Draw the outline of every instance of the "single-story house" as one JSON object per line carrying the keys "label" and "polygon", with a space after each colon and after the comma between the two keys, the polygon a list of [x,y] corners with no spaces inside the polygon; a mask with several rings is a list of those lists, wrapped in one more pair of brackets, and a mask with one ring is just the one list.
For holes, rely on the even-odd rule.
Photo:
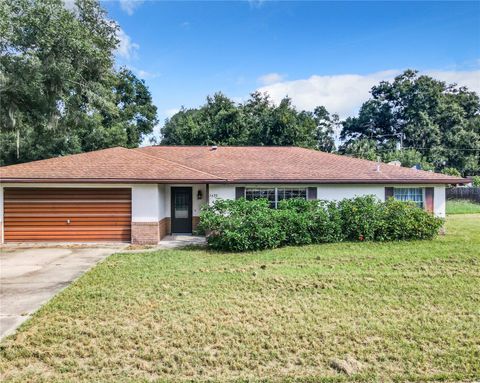
{"label": "single-story house", "polygon": [[152,146],[133,149],[120,147],[2,167],[0,169],[0,218],[2,242],[37,242],[60,241],[64,242],[115,241],[138,243],[156,243],[169,233],[192,233],[199,221],[200,207],[217,199],[254,198],[267,197],[274,209],[280,200],[295,197],[310,199],[338,200],[361,195],[375,195],[382,201],[390,196],[402,200],[411,200],[437,216],[445,216],[445,185],[465,183],[461,178],[295,147]]}

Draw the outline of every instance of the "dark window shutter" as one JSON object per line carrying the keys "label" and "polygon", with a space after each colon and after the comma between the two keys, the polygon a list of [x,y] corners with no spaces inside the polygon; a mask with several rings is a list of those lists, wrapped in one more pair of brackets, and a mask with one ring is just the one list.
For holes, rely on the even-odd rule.
{"label": "dark window shutter", "polygon": [[310,200],[316,200],[317,198],[317,187],[308,187],[307,190],[307,199]]}
{"label": "dark window shutter", "polygon": [[235,198],[238,199],[245,197],[245,187],[236,187],[235,190]]}
{"label": "dark window shutter", "polygon": [[425,189],[425,210],[429,212],[434,212],[434,188],[432,187],[428,187],[426,188]]}
{"label": "dark window shutter", "polygon": [[385,187],[385,201],[389,198],[394,196],[394,188],[392,187]]}

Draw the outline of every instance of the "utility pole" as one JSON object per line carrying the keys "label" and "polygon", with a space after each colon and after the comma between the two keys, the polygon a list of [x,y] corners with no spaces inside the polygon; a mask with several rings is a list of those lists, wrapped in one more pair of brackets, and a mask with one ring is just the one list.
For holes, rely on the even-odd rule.
{"label": "utility pole", "polygon": [[397,135],[399,138],[399,143],[397,143],[397,150],[402,150],[403,148],[403,133],[398,133]]}

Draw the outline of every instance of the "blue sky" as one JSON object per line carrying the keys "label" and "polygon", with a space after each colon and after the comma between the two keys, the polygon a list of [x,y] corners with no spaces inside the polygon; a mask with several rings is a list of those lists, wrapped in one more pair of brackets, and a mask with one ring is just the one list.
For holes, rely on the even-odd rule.
{"label": "blue sky", "polygon": [[118,64],[128,66],[144,79],[152,92],[161,121],[182,106],[194,107],[204,102],[206,95],[220,90],[236,100],[243,100],[255,89],[267,90],[276,102],[288,93],[297,107],[309,109],[321,104],[344,117],[355,112],[368,95],[369,87],[383,79],[391,79],[403,69],[414,68],[447,81],[462,83],[480,92],[480,2],[311,2],[227,1],[223,2],[145,1],[120,0],[103,3],[110,17],[118,22],[122,30],[120,35],[122,42],[117,54]]}

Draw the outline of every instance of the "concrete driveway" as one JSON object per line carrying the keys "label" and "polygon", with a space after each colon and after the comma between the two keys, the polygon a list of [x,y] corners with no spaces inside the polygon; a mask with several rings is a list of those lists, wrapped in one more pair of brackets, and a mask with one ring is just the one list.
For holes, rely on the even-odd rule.
{"label": "concrete driveway", "polygon": [[0,339],[14,332],[17,327],[26,320],[42,305],[97,263],[125,246],[114,246],[106,245],[89,247],[77,246],[23,247],[16,246],[12,247],[8,246],[0,249]]}

